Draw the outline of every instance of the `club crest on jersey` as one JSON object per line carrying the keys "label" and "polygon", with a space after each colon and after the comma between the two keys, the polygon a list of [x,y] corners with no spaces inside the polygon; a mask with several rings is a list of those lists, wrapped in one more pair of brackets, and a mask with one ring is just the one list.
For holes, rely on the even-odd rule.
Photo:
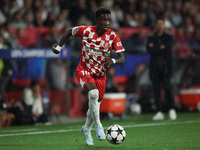
{"label": "club crest on jersey", "polygon": [[104,48],[109,48],[109,42],[105,42],[104,44]]}

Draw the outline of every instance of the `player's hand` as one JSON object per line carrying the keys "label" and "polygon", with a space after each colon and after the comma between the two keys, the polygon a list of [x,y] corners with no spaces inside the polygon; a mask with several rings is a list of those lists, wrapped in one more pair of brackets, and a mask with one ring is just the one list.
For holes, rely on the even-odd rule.
{"label": "player's hand", "polygon": [[61,52],[55,49],[57,45],[58,44],[53,44],[52,49],[53,53],[58,54]]}
{"label": "player's hand", "polygon": [[112,63],[113,65],[113,62],[111,58],[107,56],[105,58],[105,63],[106,63],[109,68]]}

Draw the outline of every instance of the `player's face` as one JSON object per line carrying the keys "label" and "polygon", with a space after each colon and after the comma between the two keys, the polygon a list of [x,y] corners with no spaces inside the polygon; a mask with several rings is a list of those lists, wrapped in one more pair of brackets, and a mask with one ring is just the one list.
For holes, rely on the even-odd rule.
{"label": "player's face", "polygon": [[156,25],[156,31],[159,32],[164,32],[165,28],[164,21],[162,20],[157,20]]}
{"label": "player's face", "polygon": [[101,18],[100,16],[97,20],[97,24],[99,28],[103,31],[107,31],[110,27],[111,21],[111,15],[109,14],[101,14]]}

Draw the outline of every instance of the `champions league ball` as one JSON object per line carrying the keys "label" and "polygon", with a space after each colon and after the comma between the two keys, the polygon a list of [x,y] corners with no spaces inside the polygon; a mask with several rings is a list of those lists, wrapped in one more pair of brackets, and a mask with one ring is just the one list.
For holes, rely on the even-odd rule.
{"label": "champions league ball", "polygon": [[107,129],[106,133],[106,137],[107,141],[108,141],[112,144],[120,144],[125,140],[126,134],[126,133],[123,127],[117,124],[111,126]]}

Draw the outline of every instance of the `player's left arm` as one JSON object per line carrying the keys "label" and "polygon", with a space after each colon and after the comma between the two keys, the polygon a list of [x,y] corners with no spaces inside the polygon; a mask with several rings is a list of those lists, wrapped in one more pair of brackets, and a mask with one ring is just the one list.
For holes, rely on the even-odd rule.
{"label": "player's left arm", "polygon": [[106,63],[106,65],[107,63],[109,68],[111,66],[109,65],[116,64],[122,64],[126,61],[125,60],[124,52],[121,52],[117,53],[117,58],[113,59],[115,58],[106,57],[105,61]]}
{"label": "player's left arm", "polygon": [[119,39],[118,34],[113,41],[112,45],[112,49],[115,50],[115,51],[117,55],[117,57],[115,58],[106,57],[106,58],[105,60],[108,65],[108,67],[112,64],[121,64],[125,62],[125,58],[124,53],[125,50],[123,46],[122,45],[120,38]]}

